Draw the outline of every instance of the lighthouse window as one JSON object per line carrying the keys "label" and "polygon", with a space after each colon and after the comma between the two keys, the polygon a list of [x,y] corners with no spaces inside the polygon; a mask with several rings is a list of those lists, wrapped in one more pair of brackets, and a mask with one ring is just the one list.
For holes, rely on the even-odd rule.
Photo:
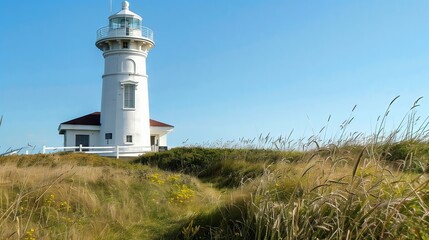
{"label": "lighthouse window", "polygon": [[105,133],[105,139],[110,140],[108,139],[112,139],[112,133]]}
{"label": "lighthouse window", "polygon": [[126,138],[126,142],[128,143],[132,143],[132,135],[127,135]]}
{"label": "lighthouse window", "polygon": [[120,20],[120,24],[121,28],[127,27],[128,29],[129,25],[129,19],[125,18]]}
{"label": "lighthouse window", "polygon": [[128,47],[128,42],[123,42],[123,46],[122,47],[126,49],[128,49],[129,45]]}
{"label": "lighthouse window", "polygon": [[135,108],[135,85],[131,84],[125,84],[123,90],[124,88],[124,108]]}
{"label": "lighthouse window", "polygon": [[140,20],[136,19],[132,19],[130,26],[132,29],[139,29],[140,27]]}
{"label": "lighthouse window", "polygon": [[125,18],[119,17],[121,18],[114,18],[110,20],[110,28],[113,29],[118,29],[126,27],[127,24],[128,26],[128,22],[126,18]]}

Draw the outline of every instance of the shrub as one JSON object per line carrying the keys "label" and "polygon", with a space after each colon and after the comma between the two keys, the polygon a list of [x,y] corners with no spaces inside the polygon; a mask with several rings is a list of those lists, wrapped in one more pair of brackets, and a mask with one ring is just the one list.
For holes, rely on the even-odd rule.
{"label": "shrub", "polygon": [[428,171],[429,155],[429,144],[423,142],[417,141],[401,141],[395,143],[383,145],[381,147],[382,154],[382,158],[390,162],[395,163],[401,170],[422,173],[425,171]]}
{"label": "shrub", "polygon": [[254,149],[219,149],[197,148],[176,148],[168,151],[157,153],[149,153],[139,158],[134,162],[158,167],[164,170],[174,171],[192,175],[213,183],[218,187],[237,187],[244,181],[258,177],[263,173],[264,164],[268,164],[282,161],[291,162],[295,162],[303,158],[303,153],[295,152],[286,152],[270,150]]}

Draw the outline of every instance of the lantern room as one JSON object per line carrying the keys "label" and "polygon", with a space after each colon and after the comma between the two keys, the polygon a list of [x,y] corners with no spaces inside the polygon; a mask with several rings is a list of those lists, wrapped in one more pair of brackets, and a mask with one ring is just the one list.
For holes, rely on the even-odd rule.
{"label": "lantern room", "polygon": [[100,28],[97,32],[97,39],[96,46],[102,50],[111,49],[109,41],[114,40],[123,39],[121,40],[129,39],[133,39],[136,41],[140,41],[150,45],[151,48],[154,44],[153,37],[153,31],[150,29],[142,25],[142,17],[135,13],[129,10],[129,3],[125,0],[122,5],[122,10],[115,14],[109,17],[109,25],[105,27]]}
{"label": "lantern room", "polygon": [[129,3],[125,0],[122,5],[122,10],[114,15],[110,16],[109,19],[109,28],[112,29],[120,29],[124,28],[133,29],[140,29],[142,25],[141,26],[142,17],[129,10]]}

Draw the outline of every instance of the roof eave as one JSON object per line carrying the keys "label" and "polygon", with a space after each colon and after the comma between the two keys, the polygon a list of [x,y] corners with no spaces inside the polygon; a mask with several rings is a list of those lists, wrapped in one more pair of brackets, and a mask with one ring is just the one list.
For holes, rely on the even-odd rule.
{"label": "roof eave", "polygon": [[68,124],[60,124],[58,128],[59,134],[66,134],[64,133],[68,130],[73,130],[90,131],[100,131],[100,125],[86,125]]}

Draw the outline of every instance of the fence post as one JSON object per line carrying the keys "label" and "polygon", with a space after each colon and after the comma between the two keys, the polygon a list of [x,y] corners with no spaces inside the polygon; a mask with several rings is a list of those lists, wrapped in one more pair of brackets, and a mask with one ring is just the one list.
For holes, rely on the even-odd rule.
{"label": "fence post", "polygon": [[79,147],[79,152],[82,152],[82,144],[80,144]]}
{"label": "fence post", "polygon": [[45,154],[46,152],[46,146],[44,144],[43,147],[42,153]]}
{"label": "fence post", "polygon": [[119,159],[119,147],[120,146],[116,145],[116,159]]}

